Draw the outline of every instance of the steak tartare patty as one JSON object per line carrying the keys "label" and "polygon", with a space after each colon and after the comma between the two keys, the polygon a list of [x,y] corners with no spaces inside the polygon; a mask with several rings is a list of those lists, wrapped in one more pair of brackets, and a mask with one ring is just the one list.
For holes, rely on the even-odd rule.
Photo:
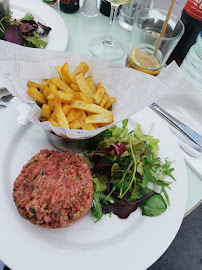
{"label": "steak tartare patty", "polygon": [[93,191],[92,176],[87,163],[82,157],[77,154],[73,154],[72,151],[66,152],[62,152],[45,149],[42,150],[28,161],[24,166],[20,174],[17,178],[14,183],[13,195],[14,201],[21,216],[34,224],[49,228],[59,228],[68,226],[78,221],[88,213],[91,207]]}

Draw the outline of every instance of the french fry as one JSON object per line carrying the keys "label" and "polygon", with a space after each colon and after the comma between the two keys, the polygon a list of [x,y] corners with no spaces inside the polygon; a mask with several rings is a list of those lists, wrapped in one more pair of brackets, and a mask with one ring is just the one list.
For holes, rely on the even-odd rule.
{"label": "french fry", "polygon": [[82,73],[84,76],[85,74],[89,69],[89,67],[87,63],[85,62],[81,62],[74,72],[73,73],[75,76],[80,73]]}
{"label": "french fry", "polygon": [[89,86],[93,92],[94,93],[96,93],[96,87],[91,76],[90,76],[86,78],[86,81]]}
{"label": "french fry", "polygon": [[47,85],[43,85],[42,87],[41,85],[42,92],[46,99],[49,95],[49,91],[50,93],[49,87]]}
{"label": "french fry", "polygon": [[109,95],[107,95],[103,97],[100,104],[101,107],[104,107],[105,103],[108,101],[109,97]]}
{"label": "french fry", "polygon": [[43,94],[43,85],[49,86],[50,84],[50,80],[48,79],[43,79],[41,82],[40,88],[39,88],[41,93]]}
{"label": "french fry", "polygon": [[40,85],[32,81],[28,81],[27,85],[29,89],[30,88],[32,87],[38,89],[39,90],[40,89]]}
{"label": "french fry", "polygon": [[77,92],[73,90],[69,87],[69,89],[67,90],[62,91],[65,93],[74,94]]}
{"label": "french fry", "polygon": [[71,107],[67,104],[62,107],[64,108],[62,108],[65,115],[66,116],[70,113],[71,109]]}
{"label": "french fry", "polygon": [[86,111],[86,115],[89,116],[94,115],[94,113]]}
{"label": "french fry", "polygon": [[90,103],[90,99],[86,94],[81,92],[80,95],[81,100],[86,103]]}
{"label": "french fry", "polygon": [[70,122],[70,128],[73,129],[80,129],[81,127],[81,125],[79,121],[78,120],[74,120],[71,124]]}
{"label": "french fry", "polygon": [[113,121],[113,119],[112,115],[108,114],[95,114],[97,115],[92,115],[87,117],[85,121],[87,121],[85,122],[89,124],[102,123],[112,123]]}
{"label": "french fry", "polygon": [[50,80],[48,79],[44,79],[41,81],[41,85],[45,85],[49,86],[50,84]]}
{"label": "french fry", "polygon": [[57,91],[57,86],[51,82],[49,86],[49,92],[50,94],[58,92]]}
{"label": "french fry", "polygon": [[54,95],[52,99],[51,97],[50,94],[48,97],[48,105],[50,109],[51,113],[54,109]]}
{"label": "french fry", "polygon": [[[108,125],[112,123],[99,123],[99,125],[98,123],[99,127],[103,127]],[[95,124],[94,123],[94,125],[95,125]]]}
{"label": "french fry", "polygon": [[54,84],[55,84],[58,89],[65,91],[70,91],[72,90],[64,81],[57,77],[53,77],[49,80]]}
{"label": "french fry", "polygon": [[75,76],[76,80],[77,83],[82,93],[84,93],[89,96],[90,100],[91,103],[93,100],[93,92],[92,90],[87,83],[85,79],[81,73],[79,73],[79,74]]}
{"label": "french fry", "polygon": [[41,104],[47,103],[47,101],[45,97],[35,88],[32,87],[27,90],[27,94],[31,97],[37,102]]}
{"label": "french fry", "polygon": [[70,87],[71,87],[73,91],[78,92],[80,92],[80,90],[78,86],[76,84],[72,83],[71,82]]}
{"label": "french fry", "polygon": [[69,104],[70,104],[74,95],[70,93],[65,93],[61,91],[58,91],[58,94],[62,103]]}
{"label": "french fry", "polygon": [[89,69],[87,62],[81,62],[77,67],[73,73],[70,70],[69,65],[66,61],[63,66],[56,66],[55,68],[59,75],[60,76],[42,80],[40,85],[32,81],[27,82],[28,89],[27,91],[28,95],[41,105],[41,116],[40,121],[50,121],[51,125],[65,128],[78,129],[91,130],[111,124],[113,121],[113,115],[111,110],[108,110],[116,100],[116,98],[110,98],[101,82],[98,83],[97,88],[91,76],[84,78],[84,76]]}
{"label": "french fry", "polygon": [[45,118],[49,118],[51,113],[50,108],[48,105],[44,104],[42,106],[41,115]]}
{"label": "french fry", "polygon": [[80,95],[81,93],[80,92],[76,92],[73,96],[72,101],[75,100],[81,100],[81,96]]}
{"label": "french fry", "polygon": [[93,125],[91,124],[87,124],[85,121],[87,117],[84,111],[81,111],[80,118],[79,116],[78,120],[80,123],[83,130],[94,130],[95,129]]}
{"label": "french fry", "polygon": [[112,112],[95,104],[91,104],[85,103],[84,102],[75,100],[71,102],[70,107],[73,108],[84,110],[88,112],[90,112],[96,114],[107,114],[112,115]]}
{"label": "french fry", "polygon": [[100,128],[98,127],[100,126],[96,123],[93,124],[94,129]]}
{"label": "french fry", "polygon": [[54,110],[56,114],[57,122],[59,125],[59,127],[65,128],[69,129],[69,123],[61,107],[60,106],[56,106]]}
{"label": "french fry", "polygon": [[62,66],[56,66],[55,68],[59,75],[62,80],[62,73],[61,72]]}
{"label": "french fry", "polygon": [[94,96],[94,100],[97,105],[100,105],[100,103],[106,91],[105,89],[99,81],[97,90]]}
{"label": "french fry", "polygon": [[62,110],[62,105],[60,97],[58,92],[54,94],[53,93],[54,99],[54,106],[56,107],[60,107]]}
{"label": "french fry", "polygon": [[59,126],[57,122],[51,119],[49,119],[49,122],[54,126],[58,126],[59,128]]}
{"label": "french fry", "polygon": [[62,71],[62,66],[56,66],[55,68],[57,71],[60,77],[63,82],[66,82],[64,75],[63,76],[61,69]]}
{"label": "french fry", "polygon": [[42,117],[38,119],[42,122],[48,121],[48,119],[44,117]]}
{"label": "french fry", "polygon": [[50,116],[48,120],[51,121],[51,120],[55,122],[57,122],[57,120],[56,111],[54,110]]}
{"label": "french fry", "polygon": [[76,83],[75,77],[71,72],[69,68],[69,66],[67,62],[62,66],[61,70],[62,78],[65,80],[63,81],[69,85],[72,83]]}
{"label": "french fry", "polygon": [[68,122],[70,123],[78,119],[81,113],[81,111],[76,109],[72,109],[68,115],[67,118]]}
{"label": "french fry", "polygon": [[104,108],[109,109],[116,100],[116,98],[111,98],[105,103]]}

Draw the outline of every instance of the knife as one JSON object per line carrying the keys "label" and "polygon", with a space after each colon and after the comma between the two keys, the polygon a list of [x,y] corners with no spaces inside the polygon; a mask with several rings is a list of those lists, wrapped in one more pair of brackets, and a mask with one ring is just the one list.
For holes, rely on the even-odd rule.
{"label": "knife", "polygon": [[156,103],[152,103],[150,106],[151,110],[152,109],[164,118],[172,125],[182,132],[184,134],[190,138],[193,141],[201,147],[202,147],[202,136],[198,133],[181,122],[174,117],[172,116],[157,104]]}
{"label": "knife", "polygon": [[183,134],[183,133],[179,131],[175,128],[174,127],[170,127],[171,132],[177,137],[177,141],[179,145],[182,149],[182,150],[192,157],[196,158],[200,156],[202,151],[202,148],[192,140],[188,137]]}

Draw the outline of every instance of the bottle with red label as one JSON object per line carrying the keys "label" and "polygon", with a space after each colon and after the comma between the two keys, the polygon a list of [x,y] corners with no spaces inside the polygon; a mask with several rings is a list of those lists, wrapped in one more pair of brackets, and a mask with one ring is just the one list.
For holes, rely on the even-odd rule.
{"label": "bottle with red label", "polygon": [[182,12],[181,19],[185,27],[185,31],[184,34],[175,48],[168,60],[167,63],[168,64],[174,60],[176,61],[179,66],[180,66],[182,62],[190,48],[196,41],[196,39],[199,33],[202,29],[202,0],[188,0]]}

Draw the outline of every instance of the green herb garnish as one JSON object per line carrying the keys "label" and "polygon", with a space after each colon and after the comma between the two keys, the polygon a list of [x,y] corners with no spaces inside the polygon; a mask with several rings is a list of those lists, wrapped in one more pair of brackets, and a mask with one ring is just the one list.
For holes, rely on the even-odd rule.
{"label": "green herb garnish", "polygon": [[[158,156],[159,145],[158,147],[159,140],[154,138],[150,134],[144,135],[141,129],[141,127],[138,123],[133,131],[128,132],[127,125],[128,121],[127,119],[122,122],[122,128],[114,126],[102,132],[98,143],[95,150],[83,153],[95,164],[92,170],[94,191],[93,196],[93,205],[91,209],[91,213],[96,219],[96,221],[100,220],[105,213],[113,213],[117,215],[121,218],[126,218],[140,206],[143,215],[150,216],[157,216],[161,214],[167,209],[167,205],[170,205],[169,197],[166,190],[173,183],[165,178],[169,177],[175,180],[172,174],[173,168],[170,167],[172,163],[166,159],[163,163]],[[158,186],[160,191],[158,192],[155,191]]]}

